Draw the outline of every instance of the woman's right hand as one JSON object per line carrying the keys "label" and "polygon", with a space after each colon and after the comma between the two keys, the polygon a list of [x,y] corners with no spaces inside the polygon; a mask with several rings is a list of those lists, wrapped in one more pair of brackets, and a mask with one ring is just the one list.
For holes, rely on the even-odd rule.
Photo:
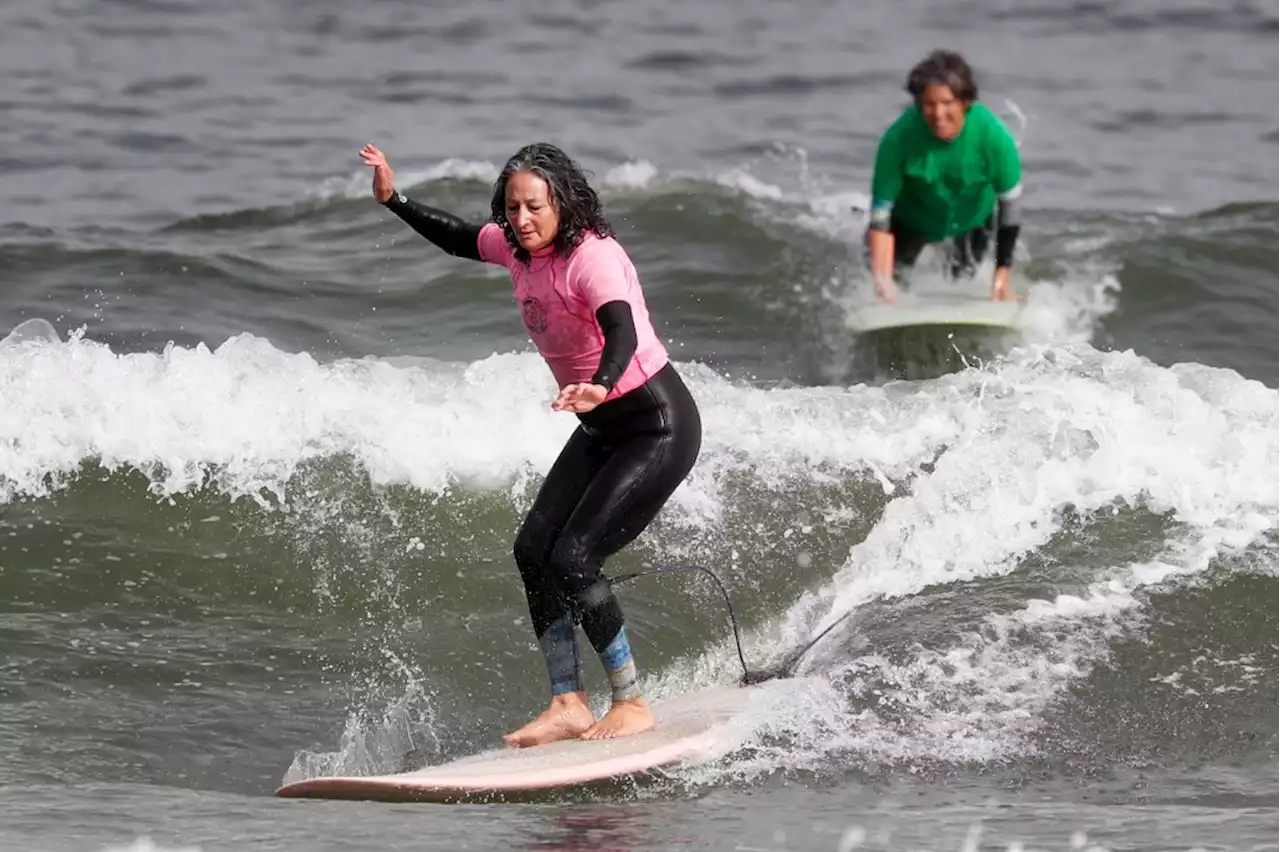
{"label": "woman's right hand", "polygon": [[868,232],[867,241],[871,271],[877,295],[886,302],[894,305],[897,301],[897,294],[893,274],[895,238],[891,231],[873,229]]}
{"label": "woman's right hand", "polygon": [[366,165],[373,167],[373,194],[378,203],[386,203],[391,197],[394,192],[394,172],[387,162],[385,154],[371,143],[361,149],[360,154]]}

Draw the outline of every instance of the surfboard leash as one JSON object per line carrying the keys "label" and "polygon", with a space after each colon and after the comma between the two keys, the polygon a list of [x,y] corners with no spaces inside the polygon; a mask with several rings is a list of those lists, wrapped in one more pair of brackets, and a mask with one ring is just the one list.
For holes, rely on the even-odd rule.
{"label": "surfboard leash", "polygon": [[744,674],[740,682],[743,686],[761,683],[771,680],[791,677],[801,658],[823,638],[852,614],[851,610],[842,615],[793,653],[787,656],[781,664],[772,668],[753,671],[748,667],[743,650],[737,621],[728,592],[718,576],[708,567],[695,564],[675,564],[647,570],[632,572],[607,579],[610,584],[616,586],[634,579],[679,571],[700,571],[709,576],[719,589],[724,600],[731,624],[738,657]]}

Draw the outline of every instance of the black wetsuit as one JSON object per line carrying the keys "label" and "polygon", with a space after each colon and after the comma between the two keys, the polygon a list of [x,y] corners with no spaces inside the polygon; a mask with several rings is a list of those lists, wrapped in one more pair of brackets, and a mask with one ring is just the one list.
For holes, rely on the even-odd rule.
{"label": "black wetsuit", "polygon": [[[601,570],[605,559],[635,539],[650,523],[694,465],[701,446],[702,427],[697,405],[672,364],[667,363],[642,385],[579,416],[580,423],[555,461],[516,537],[514,555],[525,586],[533,627],[540,638],[561,615],[579,623],[602,660],[623,627],[622,610]],[[386,206],[424,237],[451,255],[480,261],[479,241],[481,226],[394,193]],[[638,343],[630,306],[622,300],[602,304],[595,315],[604,338],[600,364],[591,381],[611,390],[630,364]]]}

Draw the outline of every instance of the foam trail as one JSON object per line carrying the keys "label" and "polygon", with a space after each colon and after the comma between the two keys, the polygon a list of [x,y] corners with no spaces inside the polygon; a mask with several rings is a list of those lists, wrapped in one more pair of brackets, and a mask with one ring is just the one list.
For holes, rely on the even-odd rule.
{"label": "foam trail", "polygon": [[[825,587],[802,598],[752,642],[749,657],[760,661],[780,648],[794,648],[837,618],[875,601],[892,602],[1010,574],[1064,530],[1064,509],[1085,520],[1132,510],[1167,519],[1173,525],[1162,554],[1154,559],[1105,567],[1079,592],[1029,600],[1011,613],[991,613],[953,645],[918,649],[905,659],[871,655],[848,659],[842,637],[858,630],[856,617],[825,639],[805,662],[790,706],[758,721],[762,730],[791,738],[784,750],[734,764],[733,773],[821,763],[843,748],[880,760],[1002,760],[1032,751],[1043,711],[1073,681],[1085,676],[1106,653],[1109,639],[1140,622],[1141,590],[1204,576],[1217,558],[1259,545],[1277,532],[1279,457],[1275,391],[1226,371],[1191,365],[1164,368],[1126,352],[1103,355],[1087,349],[1027,348],[992,371],[971,371],[932,383],[912,401],[926,400],[947,436],[930,472],[919,474],[889,502],[875,527]],[[731,666],[732,652],[726,644],[659,675],[647,689],[666,694],[712,679]]]}

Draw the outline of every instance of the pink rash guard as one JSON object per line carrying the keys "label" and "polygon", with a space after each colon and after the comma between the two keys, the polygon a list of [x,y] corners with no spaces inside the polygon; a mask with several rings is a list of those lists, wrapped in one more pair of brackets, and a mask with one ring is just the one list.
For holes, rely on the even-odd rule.
{"label": "pink rash guard", "polygon": [[508,268],[512,279],[514,296],[531,340],[550,368],[559,387],[590,380],[598,368],[605,338],[594,315],[603,304],[621,300],[629,304],[636,331],[636,353],[606,399],[617,398],[640,386],[668,363],[668,354],[652,327],[637,273],[623,248],[612,238],[602,238],[588,232],[568,258],[560,257],[551,246],[533,255],[528,266],[518,260],[501,227],[490,222],[481,229],[477,247],[482,261]]}

